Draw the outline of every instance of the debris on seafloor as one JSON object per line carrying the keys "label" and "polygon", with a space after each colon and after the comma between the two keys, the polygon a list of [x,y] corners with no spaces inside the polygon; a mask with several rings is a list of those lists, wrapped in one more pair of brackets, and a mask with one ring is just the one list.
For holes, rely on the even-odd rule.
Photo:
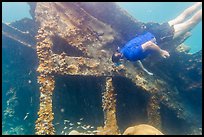
{"label": "debris on seafloor", "polygon": [[[151,69],[155,71],[155,77],[150,77],[138,69],[132,69],[127,65],[128,63],[118,67],[114,66],[110,59],[112,54],[115,50],[117,45],[116,43],[123,44],[140,31],[139,22],[132,18],[113,3],[106,4],[102,3],[101,9],[96,8],[99,3],[43,3],[39,2],[30,4],[33,18],[39,25],[39,29],[36,36],[37,42],[36,47],[39,63],[37,70],[39,72],[38,81],[40,85],[40,106],[35,128],[36,130],[36,134],[55,134],[55,130],[53,124],[54,114],[52,108],[52,97],[55,86],[54,74],[66,75],[95,76],[99,77],[102,76],[108,77],[121,76],[129,79],[140,89],[151,95],[147,107],[148,118],[149,124],[154,125],[159,129],[161,126],[162,120],[157,112],[159,109],[161,104],[165,107],[171,110],[183,120],[195,125],[192,117],[186,113],[187,109],[183,104],[182,100],[179,99],[178,94],[179,91],[188,91],[201,90],[202,88],[201,79],[194,79],[197,77],[201,77],[202,73],[201,67],[202,61],[201,57],[202,51],[195,54],[185,54],[188,50],[181,48],[180,52],[176,52],[175,48],[171,51],[172,56],[165,62],[155,62],[156,65],[149,66]],[[117,120],[115,116],[116,109],[115,108],[115,92],[110,87],[109,89],[111,80],[107,80],[105,85],[109,91],[103,93],[103,106],[102,106],[104,113],[104,127],[98,127],[99,132],[96,134],[110,134],[109,129],[112,134],[119,134],[117,128]],[[69,53],[54,54],[53,46],[59,46],[53,44],[53,38],[57,35],[65,40],[67,44],[76,49],[80,52],[80,57]],[[9,38],[19,41],[26,41],[26,45],[32,44],[23,37],[26,33],[21,37],[15,37],[15,34],[11,33],[4,33],[5,30],[1,33],[5,36],[13,36]],[[166,47],[176,47],[182,43],[184,38],[182,38],[170,43],[165,44],[160,46]],[[172,88],[172,81],[180,82],[178,89],[178,91]],[[121,19],[124,21],[117,24],[114,23]],[[100,34],[99,30],[103,30],[102,36],[92,32]],[[179,71],[172,73],[176,66]],[[95,10],[99,10],[102,12],[91,12]],[[147,58],[143,63],[149,63]],[[110,11],[118,14],[109,14]],[[197,85],[191,81],[196,80]],[[13,31],[17,34],[22,33],[20,32]],[[197,75],[191,78],[191,74]],[[68,12],[70,14],[63,14]]]}
{"label": "debris on seafloor", "polygon": [[139,124],[141,125],[137,125],[135,126],[129,127],[124,131],[123,135],[163,135],[163,133],[159,131],[159,130],[154,127],[150,125],[144,124]]}

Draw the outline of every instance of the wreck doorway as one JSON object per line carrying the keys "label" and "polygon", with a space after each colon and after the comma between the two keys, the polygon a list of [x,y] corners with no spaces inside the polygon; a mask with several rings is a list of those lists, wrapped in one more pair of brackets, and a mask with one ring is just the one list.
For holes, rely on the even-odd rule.
{"label": "wreck doorway", "polygon": [[125,130],[127,128],[131,126],[140,125],[138,124],[148,123],[147,107],[148,103],[149,96],[148,93],[142,90],[135,86],[135,84],[130,80],[126,78],[122,77],[114,77],[113,80],[113,84],[117,93],[116,99],[117,97],[116,106],[117,113],[116,113],[118,125],[120,129],[120,130],[122,134]]}
{"label": "wreck doorway", "polygon": [[[64,76],[58,75],[54,77],[56,81],[55,90],[53,93],[53,111],[55,115],[54,121],[53,123],[56,130],[56,134],[61,134],[65,127],[67,127],[65,131],[69,132],[72,130],[76,130],[80,132],[88,132],[81,128],[77,128],[78,124],[76,123],[79,122],[83,125],[89,125],[94,127],[94,130],[97,130],[97,127],[101,127],[104,126],[104,114],[102,106],[102,94],[105,90],[105,77],[83,76]],[[144,91],[140,90],[129,80],[125,78],[121,77],[113,77],[113,85],[115,90],[116,96],[116,117],[118,126],[121,133],[123,133],[126,128],[134,125],[143,123],[147,123],[147,115],[146,108],[148,101],[148,95]],[[69,121],[74,125],[70,126],[69,123],[64,124],[64,120]],[[70,127],[74,128],[69,129]]]}
{"label": "wreck doorway", "polygon": [[[77,130],[80,132],[84,132],[86,131],[82,128],[77,128],[77,126],[87,125],[95,126],[94,127],[94,129],[99,126],[103,125],[103,111],[101,105],[102,107],[102,98],[101,94],[102,90],[101,82],[102,78],[98,78],[91,76],[85,76],[87,77],[79,76],[63,76],[59,75],[55,77],[56,83],[55,90],[53,93],[53,111],[55,115],[54,123],[56,130],[56,134],[61,134],[61,132],[64,128],[65,126],[68,127],[67,131],[68,133],[72,130]],[[64,124],[64,120],[69,120],[70,122],[66,124]],[[75,125],[71,126],[68,124],[71,123]],[[76,123],[78,122],[82,123],[80,125]],[[71,127],[73,127],[73,129],[68,129]],[[56,125],[55,126],[56,123],[60,123]],[[84,119],[82,120],[80,121],[80,119]]]}

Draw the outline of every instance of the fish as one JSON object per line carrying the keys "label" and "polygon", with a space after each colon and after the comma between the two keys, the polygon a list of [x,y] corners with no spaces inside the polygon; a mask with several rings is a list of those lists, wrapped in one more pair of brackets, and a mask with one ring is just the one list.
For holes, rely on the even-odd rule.
{"label": "fish", "polygon": [[72,127],[68,128],[70,129],[74,128]]}
{"label": "fish", "polygon": [[29,76],[31,74],[32,70],[30,70],[29,72]]}
{"label": "fish", "polygon": [[77,122],[78,125],[82,124],[80,123],[82,122]]}
{"label": "fish", "polygon": [[72,126],[75,125],[71,123],[68,125]]}
{"label": "fish", "polygon": [[80,120],[83,120],[83,118],[80,118]]}
{"label": "fish", "polygon": [[71,121],[67,120],[64,120],[64,124],[69,123]]}
{"label": "fish", "polygon": [[66,125],[64,128],[65,129],[67,129]]}
{"label": "fish", "polygon": [[30,80],[28,80],[29,85],[32,81]]}
{"label": "fish", "polygon": [[91,126],[89,125],[87,126],[85,127],[88,128]]}
{"label": "fish", "polygon": [[92,128],[94,128],[94,126],[89,127]]}
{"label": "fish", "polygon": [[25,115],[24,120],[26,120],[28,116],[29,113],[26,113],[26,117]]}
{"label": "fish", "polygon": [[60,133],[63,134],[65,132],[63,131]]}
{"label": "fish", "polygon": [[80,127],[86,130],[87,128],[83,126]]}
{"label": "fish", "polygon": [[77,128],[80,128],[80,126],[77,126]]}
{"label": "fish", "polygon": [[57,123],[54,125],[59,125],[61,123]]}

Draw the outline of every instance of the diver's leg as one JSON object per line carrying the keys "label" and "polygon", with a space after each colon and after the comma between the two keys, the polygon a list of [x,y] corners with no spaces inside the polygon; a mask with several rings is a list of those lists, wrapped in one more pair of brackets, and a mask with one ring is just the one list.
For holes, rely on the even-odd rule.
{"label": "diver's leg", "polygon": [[140,60],[137,61],[138,64],[142,69],[144,71],[149,75],[153,75],[154,74],[150,72],[145,68]]}
{"label": "diver's leg", "polygon": [[172,26],[178,24],[182,22],[189,16],[192,14],[193,14],[194,11],[198,9],[197,8],[201,6],[202,4],[202,2],[198,2],[196,3],[192,6],[183,11],[179,16],[172,20],[168,22],[170,26]]}
{"label": "diver's leg", "polygon": [[172,38],[176,38],[181,35],[189,31],[201,21],[202,17],[202,9],[200,10],[191,18],[185,22],[180,24],[174,25],[174,31],[175,29],[174,33],[174,37]]}

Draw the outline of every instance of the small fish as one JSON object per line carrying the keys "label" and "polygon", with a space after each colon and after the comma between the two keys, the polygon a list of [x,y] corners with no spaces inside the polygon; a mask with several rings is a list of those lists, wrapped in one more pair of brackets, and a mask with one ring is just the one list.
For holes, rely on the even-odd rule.
{"label": "small fish", "polygon": [[29,85],[32,81],[30,80],[28,80]]}
{"label": "small fish", "polygon": [[66,125],[64,128],[65,129],[67,129]]}
{"label": "small fish", "polygon": [[77,126],[77,128],[80,128],[80,126]]}
{"label": "small fish", "polygon": [[87,126],[85,127],[88,128],[91,126],[89,125]]}
{"label": "small fish", "polygon": [[57,125],[59,125],[59,123],[54,124]]}
{"label": "small fish", "polygon": [[60,133],[63,134],[65,132],[63,131]]}
{"label": "small fish", "polygon": [[26,113],[26,117],[25,115],[24,120],[26,120],[28,116],[29,113]]}
{"label": "small fish", "polygon": [[70,129],[74,128],[72,127],[68,128]]}
{"label": "small fish", "polygon": [[78,125],[82,124],[80,123],[82,122],[77,122]]}
{"label": "small fish", "polygon": [[64,124],[69,123],[71,121],[67,120],[64,120]]}
{"label": "small fish", "polygon": [[83,118],[80,118],[80,120],[83,120]]}
{"label": "small fish", "polygon": [[30,69],[29,74],[30,75],[32,71]]}
{"label": "small fish", "polygon": [[63,113],[64,111],[63,107],[62,109],[59,110]]}
{"label": "small fish", "polygon": [[89,127],[92,128],[94,128],[94,126]]}
{"label": "small fish", "polygon": [[86,130],[87,128],[83,126],[81,126],[82,128]]}
{"label": "small fish", "polygon": [[75,125],[71,123],[68,125],[72,126]]}

